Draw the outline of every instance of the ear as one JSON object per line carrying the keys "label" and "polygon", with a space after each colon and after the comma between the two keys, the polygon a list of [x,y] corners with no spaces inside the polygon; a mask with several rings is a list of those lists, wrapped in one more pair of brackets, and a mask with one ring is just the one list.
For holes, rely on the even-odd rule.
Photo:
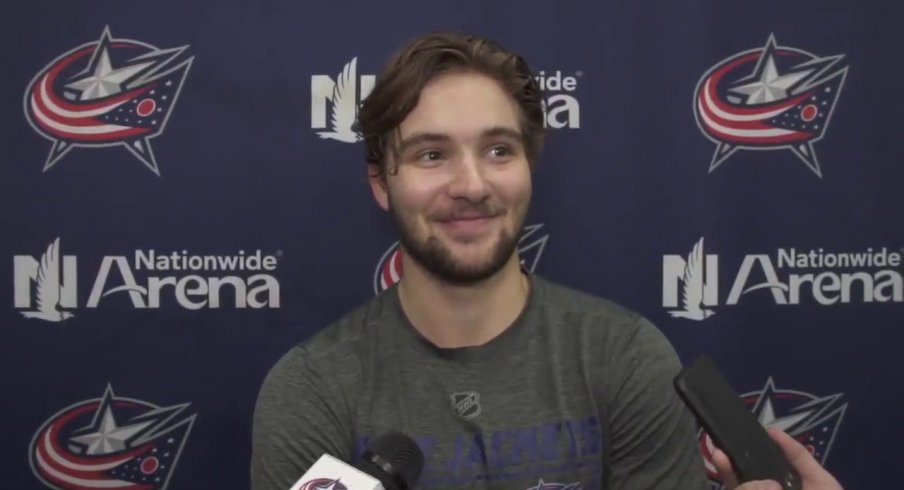
{"label": "ear", "polygon": [[387,177],[385,171],[381,173],[377,164],[369,163],[368,166],[368,179],[374,197],[377,203],[384,211],[388,211],[389,207],[387,183],[386,179]]}

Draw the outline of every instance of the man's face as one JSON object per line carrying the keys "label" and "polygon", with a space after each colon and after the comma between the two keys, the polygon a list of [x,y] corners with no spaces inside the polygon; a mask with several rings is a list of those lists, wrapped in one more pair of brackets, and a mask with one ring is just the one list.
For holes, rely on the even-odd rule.
{"label": "man's face", "polygon": [[378,204],[390,212],[399,229],[401,246],[418,264],[443,280],[456,284],[471,284],[494,275],[511,259],[523,226],[531,195],[531,175],[521,138],[517,105],[492,78],[473,73],[453,73],[436,77],[423,89],[416,107],[399,126],[398,154],[389,153],[387,169],[398,170],[385,172],[385,188],[378,178],[370,180]]}

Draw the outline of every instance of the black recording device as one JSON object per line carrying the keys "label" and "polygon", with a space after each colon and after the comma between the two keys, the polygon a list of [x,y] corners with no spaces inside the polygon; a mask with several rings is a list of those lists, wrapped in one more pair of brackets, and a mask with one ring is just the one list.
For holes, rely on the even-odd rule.
{"label": "black recording device", "polygon": [[714,442],[730,459],[739,483],[756,480],[773,480],[779,483],[784,490],[802,490],[800,475],[793,468],[782,450],[745,405],[724,376],[709,357],[702,356],[680,372],[673,382],[679,395]]}

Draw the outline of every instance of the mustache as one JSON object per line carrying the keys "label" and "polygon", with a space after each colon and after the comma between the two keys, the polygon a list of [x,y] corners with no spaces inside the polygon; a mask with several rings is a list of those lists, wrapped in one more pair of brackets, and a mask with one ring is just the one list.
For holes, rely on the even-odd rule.
{"label": "mustache", "polygon": [[431,217],[436,220],[441,221],[449,221],[463,219],[471,219],[495,217],[504,214],[505,210],[488,202],[472,203],[474,202],[467,202],[454,205],[453,207],[433,213]]}

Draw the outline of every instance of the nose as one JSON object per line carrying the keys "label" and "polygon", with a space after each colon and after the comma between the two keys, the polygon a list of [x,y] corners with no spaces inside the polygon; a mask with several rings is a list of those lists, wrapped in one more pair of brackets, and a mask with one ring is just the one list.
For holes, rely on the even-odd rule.
{"label": "nose", "polygon": [[475,202],[481,201],[487,197],[489,192],[489,187],[486,179],[485,170],[479,158],[469,154],[464,156],[454,165],[453,174],[448,189],[450,196],[454,198],[460,198]]}

